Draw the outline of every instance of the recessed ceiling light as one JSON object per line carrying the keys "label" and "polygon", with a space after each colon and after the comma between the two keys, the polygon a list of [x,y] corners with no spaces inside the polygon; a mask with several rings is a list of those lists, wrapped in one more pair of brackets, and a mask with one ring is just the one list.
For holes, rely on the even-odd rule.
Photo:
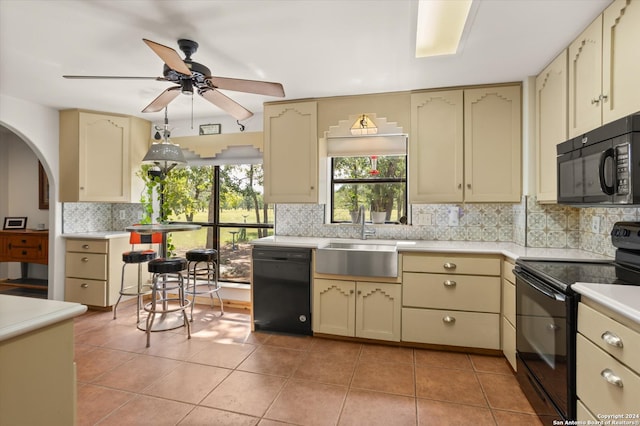
{"label": "recessed ceiling light", "polygon": [[471,8],[472,0],[419,0],[417,19],[416,42],[416,57],[422,57],[455,54],[458,48],[469,12]]}

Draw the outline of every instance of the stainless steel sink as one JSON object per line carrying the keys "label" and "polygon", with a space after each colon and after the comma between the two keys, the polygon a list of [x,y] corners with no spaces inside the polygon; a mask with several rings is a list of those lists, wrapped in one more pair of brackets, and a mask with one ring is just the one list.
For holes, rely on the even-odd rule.
{"label": "stainless steel sink", "polygon": [[316,252],[316,272],[328,274],[381,277],[397,277],[398,265],[398,254],[396,244],[386,244],[339,242],[331,242],[324,246],[319,247]]}

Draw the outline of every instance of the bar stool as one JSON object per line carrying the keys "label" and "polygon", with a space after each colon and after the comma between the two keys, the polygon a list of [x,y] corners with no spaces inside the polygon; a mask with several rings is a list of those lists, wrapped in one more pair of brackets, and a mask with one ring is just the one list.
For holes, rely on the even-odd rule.
{"label": "bar stool", "polygon": [[[190,324],[187,317],[186,311],[191,303],[185,296],[184,289],[184,281],[181,272],[187,267],[187,261],[183,258],[175,257],[173,258],[159,258],[152,260],[148,263],[148,268],[149,272],[153,273],[153,278],[151,296],[151,301],[144,306],[144,310],[148,312],[146,324],[146,330],[147,340],[146,347],[150,347],[150,335],[156,314],[160,314],[164,315],[175,312],[181,312],[183,317],[184,324],[187,329],[188,339],[191,339],[190,330]],[[177,289],[177,296],[174,294],[170,295],[168,291]]]}
{"label": "bar stool", "polygon": [[[221,317],[224,313],[223,302],[219,292],[220,288],[217,276],[217,250],[204,248],[206,249],[194,249],[190,250],[186,253],[187,265],[187,282],[186,293],[192,296],[191,313],[191,321],[193,321],[193,308],[197,294],[198,295],[208,294],[211,299],[211,306],[214,307],[213,293],[215,293],[220,303]],[[200,278],[200,283],[197,282]]]}
{"label": "bar stool", "polygon": [[[123,253],[122,256],[123,263],[121,275],[121,284],[118,299],[113,309],[114,312],[113,319],[116,319],[117,308],[123,296],[137,296],[137,323],[140,323],[140,311],[142,308],[142,297],[150,292],[151,288],[148,284],[143,285],[142,280],[142,264],[154,259],[157,257],[157,252],[151,249],[143,250],[135,250],[135,246],[141,244],[162,244],[162,233],[144,234],[140,234],[136,232],[130,232],[130,238],[131,250]],[[137,278],[137,283],[128,285],[125,282],[125,270],[128,265],[138,265]]]}

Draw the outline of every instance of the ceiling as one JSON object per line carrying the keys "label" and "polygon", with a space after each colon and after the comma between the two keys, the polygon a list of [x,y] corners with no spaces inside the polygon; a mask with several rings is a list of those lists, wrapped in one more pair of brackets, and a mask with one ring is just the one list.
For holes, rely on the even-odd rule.
{"label": "ceiling", "polygon": [[[475,84],[519,81],[536,74],[564,48],[609,4],[611,0],[476,0],[463,37],[463,45],[457,55],[415,59],[415,37],[417,2],[413,0],[265,0],[200,1],[136,0],[120,1],[0,0],[0,93],[58,109],[79,108],[133,115],[159,122],[163,112],[144,114],[140,111],[171,84],[166,82],[147,80],[65,80],[63,74],[85,75],[162,76],[162,62],[141,40],[145,38],[177,49],[177,38],[196,40],[200,46],[192,59],[207,66],[215,76],[282,82],[288,99],[387,92]],[[222,111],[202,98],[181,95],[167,108],[171,119],[203,118],[225,116]],[[262,112],[262,103],[281,99],[227,91],[227,95],[253,112]]]}

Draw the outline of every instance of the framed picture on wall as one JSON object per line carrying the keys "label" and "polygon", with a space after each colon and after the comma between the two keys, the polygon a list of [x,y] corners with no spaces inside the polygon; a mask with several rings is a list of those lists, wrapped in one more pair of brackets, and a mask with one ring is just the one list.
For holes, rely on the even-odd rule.
{"label": "framed picture on wall", "polygon": [[213,135],[220,134],[221,132],[221,124],[204,124],[199,126],[199,135]]}
{"label": "framed picture on wall", "polygon": [[3,230],[21,230],[26,229],[27,217],[5,217],[4,221]]}
{"label": "framed picture on wall", "polygon": [[48,180],[47,175],[40,161],[38,163],[39,187],[39,210],[49,210],[49,184]]}

